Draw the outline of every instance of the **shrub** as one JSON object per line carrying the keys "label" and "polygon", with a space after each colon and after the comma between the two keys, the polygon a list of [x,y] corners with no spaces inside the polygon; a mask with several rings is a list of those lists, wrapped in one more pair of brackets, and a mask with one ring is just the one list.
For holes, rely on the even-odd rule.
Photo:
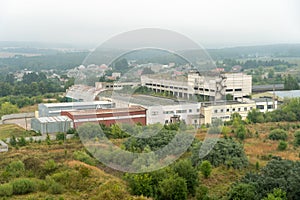
{"label": "shrub", "polygon": [[21,146],[26,146],[27,144],[27,142],[23,136],[19,139],[18,140],[18,145]]}
{"label": "shrub", "polygon": [[170,176],[170,177],[163,180],[159,183],[160,195],[160,199],[169,200],[182,200],[187,199],[187,195],[188,191],[187,190],[186,180],[180,177],[176,177]]}
{"label": "shrub", "polygon": [[17,179],[12,182],[13,190],[13,194],[26,194],[32,192],[34,192],[36,187],[35,188],[35,184],[32,180],[24,178],[25,179]]}
{"label": "shrub", "polygon": [[296,147],[297,146],[300,146],[300,130],[299,130],[294,133],[295,139],[294,143]]}
{"label": "shrub", "polygon": [[15,177],[19,177],[24,174],[25,170],[25,166],[23,162],[19,160],[20,161],[14,161],[12,162],[7,166],[5,171],[11,176]]}
{"label": "shrub", "polygon": [[13,188],[11,184],[9,183],[4,184],[0,185],[0,197],[7,197],[12,196],[13,192]]}
{"label": "shrub", "polygon": [[196,199],[198,200],[202,200],[206,198],[207,198],[208,190],[209,189],[205,186],[201,185],[196,189]]}
{"label": "shrub", "polygon": [[274,140],[286,140],[287,138],[287,132],[285,130],[281,129],[275,129],[271,131],[268,137],[269,139]]}
{"label": "shrub", "polygon": [[81,151],[75,151],[73,155],[74,159],[77,160],[78,160],[85,163],[89,165],[95,166],[96,164],[95,160],[86,153],[87,152]]}
{"label": "shrub", "polygon": [[212,169],[211,163],[208,161],[206,160],[202,162],[200,166],[200,170],[202,174],[203,174],[205,178],[208,178],[210,176]]}
{"label": "shrub", "polygon": [[278,148],[276,148],[280,151],[282,151],[286,150],[287,146],[287,142],[283,141],[280,141],[279,145],[278,143]]}
{"label": "shrub", "polygon": [[54,181],[50,183],[49,190],[51,194],[62,194],[64,189],[62,185]]}
{"label": "shrub", "polygon": [[66,139],[65,133],[57,133],[56,136],[56,140],[63,141]]}

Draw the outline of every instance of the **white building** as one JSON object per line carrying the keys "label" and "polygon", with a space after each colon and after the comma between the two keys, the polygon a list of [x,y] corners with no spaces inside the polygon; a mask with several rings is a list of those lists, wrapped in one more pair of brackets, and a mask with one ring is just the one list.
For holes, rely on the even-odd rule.
{"label": "white building", "polygon": [[183,76],[174,76],[171,80],[168,76],[161,74],[149,75],[145,75],[141,77],[141,84],[158,92],[167,92],[175,96],[182,98],[190,98],[195,95],[199,95],[215,99],[222,99],[226,94],[230,94],[236,99],[244,97],[250,95],[252,91],[252,76],[241,73],[230,73],[218,74],[214,73],[208,74],[203,75],[198,72],[193,71],[188,73],[187,77]]}
{"label": "white building", "polygon": [[241,115],[243,121],[244,120],[245,120],[248,114],[248,112],[252,110],[252,109],[256,109],[261,112],[269,112],[274,110],[277,109],[277,101],[275,100],[270,99],[266,98],[259,98],[254,100],[246,99],[245,98],[243,102],[234,101],[230,101],[224,102],[226,101],[212,102],[205,102],[201,104],[201,106],[200,113],[202,117],[200,123],[203,124],[210,124],[213,120],[218,118],[224,120],[222,121],[226,121],[230,120],[230,116],[234,113],[237,113]]}
{"label": "white building", "polygon": [[116,107],[126,107],[136,105],[142,106],[147,109],[146,113],[147,117],[147,124],[152,124],[157,123],[166,124],[174,122],[174,120],[184,120],[188,124],[199,125],[200,121],[200,103],[196,102],[178,101],[170,99],[143,95],[126,96],[124,95],[118,95],[108,98],[103,99],[108,99],[116,104]]}

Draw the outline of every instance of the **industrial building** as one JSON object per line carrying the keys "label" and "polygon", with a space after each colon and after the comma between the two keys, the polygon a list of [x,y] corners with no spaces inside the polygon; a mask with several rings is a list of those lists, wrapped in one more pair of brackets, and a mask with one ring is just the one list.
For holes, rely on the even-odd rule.
{"label": "industrial building", "polygon": [[165,98],[151,96],[145,95],[136,95],[130,96],[124,95],[118,94],[120,95],[114,95],[113,97],[105,98],[115,103],[117,107],[126,107],[136,105],[142,106],[147,109],[147,124],[151,124],[158,123],[166,124],[174,122],[174,120],[184,120],[188,124],[195,125],[199,125],[200,115],[200,102],[179,101],[177,100]]}
{"label": "industrial building", "polygon": [[78,102],[58,103],[53,103],[39,104],[38,107],[38,117],[44,117],[59,116],[61,112],[61,111],[65,111],[84,110],[94,109],[109,108],[114,108],[115,106],[115,104],[111,102],[107,101],[94,101],[90,102]]}
{"label": "industrial building", "polygon": [[31,129],[42,134],[53,133],[61,132],[65,132],[71,128],[73,128],[73,123],[71,119],[65,116],[57,116],[53,117],[43,117],[35,118],[31,119]]}
{"label": "industrial building", "polygon": [[108,126],[112,124],[119,123],[125,123],[134,124],[139,123],[143,125],[146,125],[146,109],[140,106],[130,106],[132,107],[122,108],[101,109],[95,110],[90,110],[68,111],[63,111],[62,110],[61,115],[69,118],[73,121],[74,127],[75,128],[77,128],[84,123],[88,123],[87,122],[91,123],[104,124]]}
{"label": "industrial building", "polygon": [[243,121],[244,120],[245,120],[248,114],[248,112],[252,110],[252,109],[256,109],[261,112],[265,112],[272,111],[276,109],[277,109],[277,101],[275,100],[264,98],[259,98],[254,100],[246,99],[245,98],[243,102],[234,101],[230,101],[224,102],[226,101],[210,102],[205,102],[201,104],[200,114],[201,116],[200,123],[203,124],[209,124],[215,119],[223,119],[221,120],[226,121],[230,120],[230,116],[234,113],[237,113],[241,115]]}
{"label": "industrial building", "polygon": [[189,99],[196,95],[201,95],[201,96],[216,100],[220,100],[228,94],[232,95],[235,100],[239,98],[245,97],[251,94],[252,90],[252,76],[241,73],[224,73],[220,74],[212,73],[203,75],[196,71],[192,71],[188,73],[187,77],[182,75],[180,76],[175,76],[170,79],[168,74],[165,78],[165,74],[161,74],[147,75],[141,76],[141,85],[152,89],[157,92],[166,92],[174,96],[181,98],[185,98]]}

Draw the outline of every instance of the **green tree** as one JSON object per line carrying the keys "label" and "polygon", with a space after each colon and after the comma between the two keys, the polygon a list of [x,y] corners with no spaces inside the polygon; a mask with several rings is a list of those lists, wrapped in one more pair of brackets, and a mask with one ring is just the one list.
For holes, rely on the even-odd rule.
{"label": "green tree", "polygon": [[257,199],[255,195],[255,187],[252,185],[243,183],[239,183],[235,185],[229,190],[228,197],[229,200],[255,200]]}
{"label": "green tree", "polygon": [[6,102],[2,104],[0,108],[0,116],[14,113],[18,113],[19,111],[18,107],[15,105],[14,105],[9,102]]}
{"label": "green tree", "polygon": [[297,79],[292,76],[289,74],[288,76],[284,78],[284,89],[287,90],[299,90],[299,85]]}
{"label": "green tree", "polygon": [[262,114],[259,110],[255,109],[252,109],[252,110],[248,112],[247,118],[250,122],[255,123],[260,123],[264,122],[264,118],[263,113]]}
{"label": "green tree", "polygon": [[181,177],[175,176],[171,176],[163,180],[159,183],[160,192],[159,199],[164,200],[183,200],[187,199],[188,190],[187,189],[187,185],[185,179]]}
{"label": "green tree", "polygon": [[185,179],[187,184],[187,188],[190,194],[194,195],[196,190],[196,186],[198,185],[198,174],[197,170],[193,167],[191,161],[188,159],[182,159],[184,160],[180,160],[173,165],[172,168],[174,171],[176,173],[181,177]]}
{"label": "green tree", "polygon": [[207,160],[206,160],[202,162],[200,166],[200,170],[204,177],[207,178],[210,176],[212,169],[211,163]]}

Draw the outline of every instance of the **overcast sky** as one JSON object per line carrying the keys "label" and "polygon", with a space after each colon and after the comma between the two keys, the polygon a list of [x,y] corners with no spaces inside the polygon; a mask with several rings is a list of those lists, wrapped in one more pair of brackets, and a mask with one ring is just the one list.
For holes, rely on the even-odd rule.
{"label": "overcast sky", "polygon": [[95,46],[115,35],[122,32],[141,28],[161,28],[173,30],[183,34],[206,47],[210,48],[215,47],[286,43],[300,43],[300,3],[296,0],[207,0],[203,1],[197,0],[101,0],[94,1],[88,0],[73,1],[61,0],[0,0],[0,41],[25,41],[52,42],[80,44],[88,44]]}

